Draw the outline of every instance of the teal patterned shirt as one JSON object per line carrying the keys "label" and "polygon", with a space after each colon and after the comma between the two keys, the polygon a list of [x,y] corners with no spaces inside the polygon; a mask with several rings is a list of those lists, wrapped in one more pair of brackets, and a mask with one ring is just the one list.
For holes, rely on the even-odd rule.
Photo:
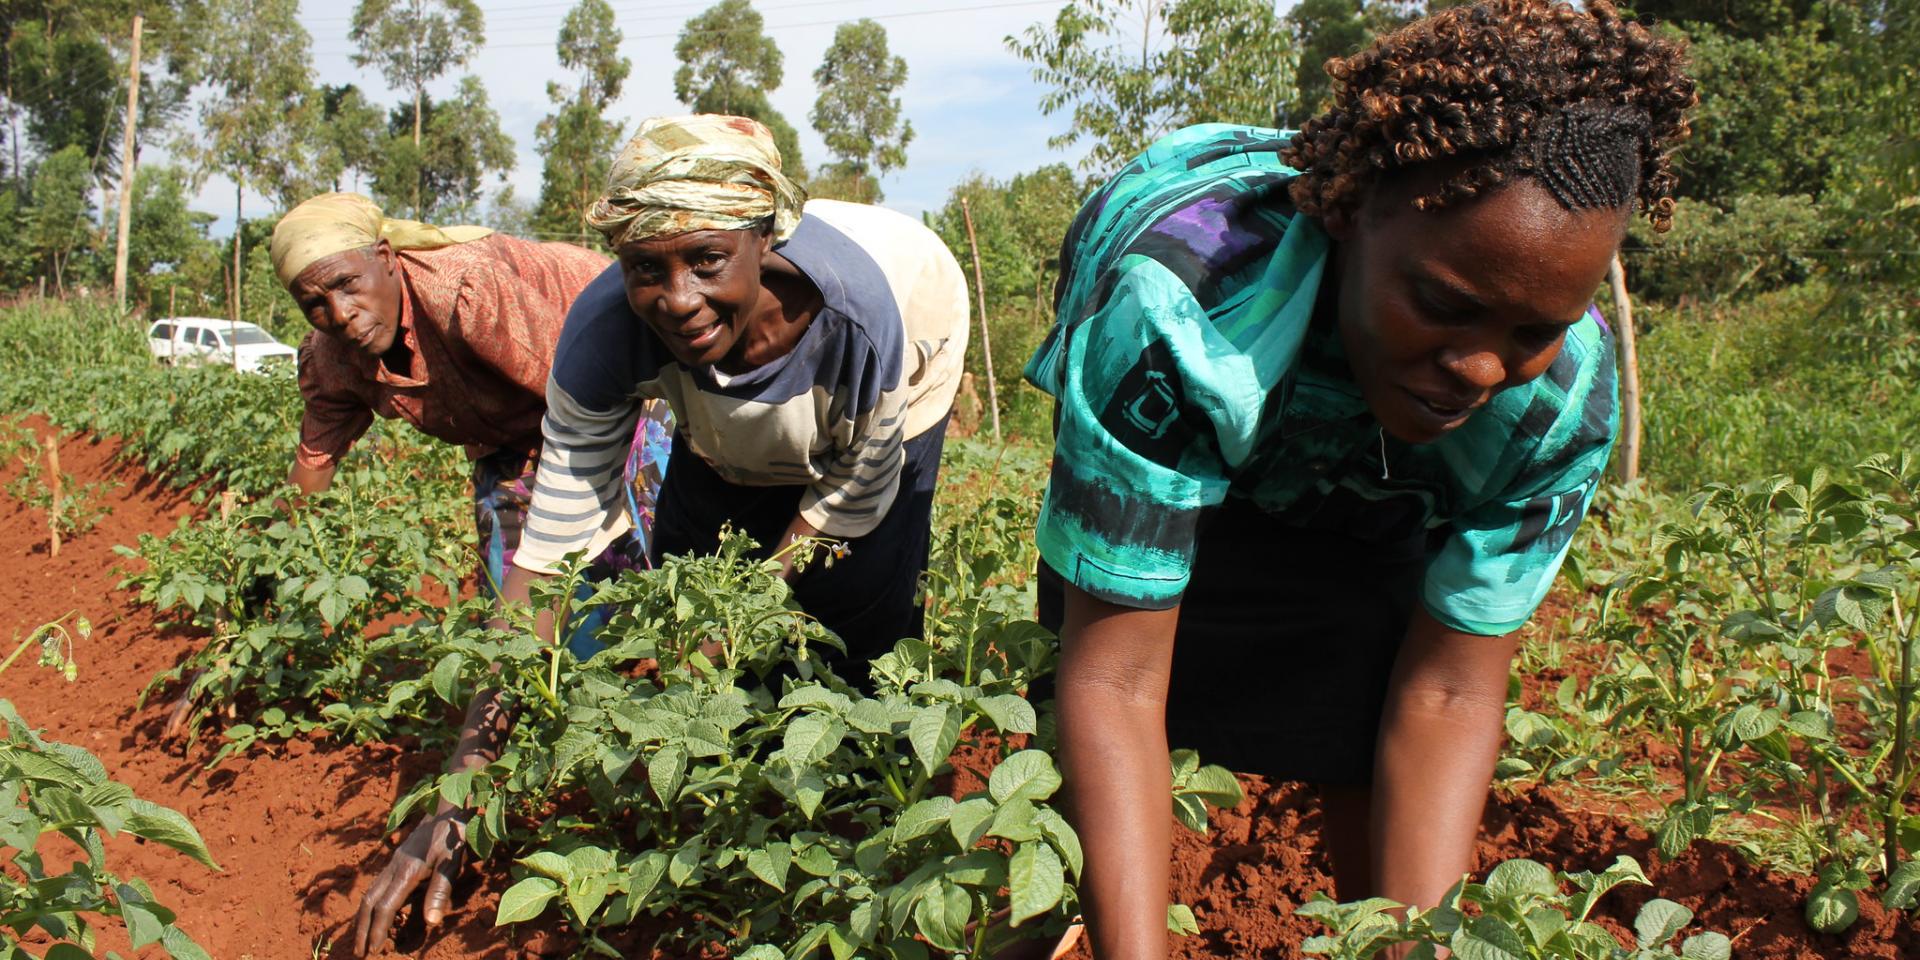
{"label": "teal patterned shirt", "polygon": [[1179,130],[1157,142],[1085,202],[1066,236],[1056,324],[1025,370],[1028,380],[1057,399],[1055,460],[1037,528],[1040,553],[1063,577],[1097,598],[1136,608],[1166,609],[1178,603],[1191,573],[1197,523],[1204,509],[1241,497],[1292,526],[1342,533],[1384,546],[1423,536],[1429,553],[1421,595],[1427,611],[1452,630],[1502,635],[1524,624],[1546,594],[1604,470],[1618,423],[1611,333],[1594,310],[1568,330],[1561,353],[1542,377],[1498,394],[1464,424],[1431,443],[1411,446],[1382,433],[1353,381],[1335,331],[1314,320],[1331,242],[1315,220],[1295,213],[1286,193],[1293,172],[1278,159],[1288,133],[1211,123]]}

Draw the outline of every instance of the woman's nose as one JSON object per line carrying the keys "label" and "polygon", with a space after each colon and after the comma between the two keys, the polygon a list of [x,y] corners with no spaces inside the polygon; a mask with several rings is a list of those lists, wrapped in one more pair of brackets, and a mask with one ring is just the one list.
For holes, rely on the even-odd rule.
{"label": "woman's nose", "polygon": [[663,312],[673,319],[687,319],[698,313],[704,301],[689,271],[672,270],[665,279],[660,296],[660,306]]}
{"label": "woman's nose", "polygon": [[1473,389],[1484,392],[1494,390],[1506,381],[1506,365],[1499,353],[1490,349],[1476,348],[1448,351],[1442,354],[1441,363],[1444,368]]}

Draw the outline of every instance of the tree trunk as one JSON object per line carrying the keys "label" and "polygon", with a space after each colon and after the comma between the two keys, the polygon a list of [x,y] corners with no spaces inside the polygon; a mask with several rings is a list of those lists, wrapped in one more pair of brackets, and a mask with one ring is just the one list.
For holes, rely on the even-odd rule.
{"label": "tree trunk", "polygon": [[1622,480],[1630,482],[1639,476],[1641,446],[1643,433],[1634,325],[1631,304],[1626,286],[1623,264],[1616,253],[1608,268],[1608,278],[1616,310],[1616,334],[1619,352],[1621,415],[1619,472]]}
{"label": "tree trunk", "polygon": [[130,82],[123,140],[121,182],[115,251],[114,286],[117,305],[120,312],[125,314],[129,247],[129,233],[136,167],[134,153],[139,85],[141,42],[143,18],[137,14],[133,16],[130,65]]}
{"label": "tree trunk", "polygon": [[413,136],[415,170],[413,180],[412,202],[414,217],[421,220],[421,208],[420,183],[423,173],[423,164],[420,150],[422,139],[422,109],[423,87],[416,85],[414,89],[413,105],[414,111]]}
{"label": "tree trunk", "polygon": [[236,215],[234,228],[232,296],[230,302],[230,317],[235,320],[240,318],[242,306],[242,222],[243,176],[236,172]]}
{"label": "tree trunk", "polygon": [[973,263],[982,337],[982,349],[985,371],[988,382],[992,429],[996,443],[1002,441],[997,398],[997,385],[994,372],[987,312],[981,266],[968,199],[963,196],[961,202]]}

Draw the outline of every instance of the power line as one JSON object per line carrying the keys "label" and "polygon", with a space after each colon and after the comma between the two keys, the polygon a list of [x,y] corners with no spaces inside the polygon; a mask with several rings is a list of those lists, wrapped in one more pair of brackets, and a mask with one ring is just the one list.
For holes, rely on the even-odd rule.
{"label": "power line", "polygon": [[[767,25],[762,29],[769,31],[844,24],[866,19],[883,20],[1013,8],[1056,5],[1060,0],[1014,0],[1010,2],[981,4],[925,10],[873,14],[865,17],[854,17]],[[678,38],[685,35],[722,34],[728,32],[728,28],[711,28],[702,30],[684,30],[675,32],[632,35],[623,38],[623,43],[640,40]],[[510,49],[547,47],[553,44],[553,39],[534,42],[502,43],[485,43],[483,49]],[[329,55],[338,55],[352,51],[328,50],[315,52]]]}

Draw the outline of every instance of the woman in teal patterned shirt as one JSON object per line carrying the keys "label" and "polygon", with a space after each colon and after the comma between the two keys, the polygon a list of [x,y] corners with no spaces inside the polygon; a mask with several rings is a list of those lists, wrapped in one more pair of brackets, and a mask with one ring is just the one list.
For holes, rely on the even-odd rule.
{"label": "woman in teal patterned shirt", "polygon": [[1081,897],[1101,960],[1164,956],[1169,844],[1167,748],[1187,747],[1239,771],[1321,784],[1325,839],[1342,899],[1376,895],[1429,906],[1471,866],[1474,835],[1499,748],[1513,637],[1546,594],[1607,462],[1617,423],[1611,332],[1589,303],[1637,208],[1664,231],[1673,211],[1670,152],[1684,136],[1694,83],[1682,73],[1682,50],[1595,0],[1582,9],[1537,0],[1484,0],[1408,25],[1351,58],[1329,62],[1336,103],[1297,134],[1220,124],[1186,128],[1158,142],[1087,200],[1064,241],[1056,326],[1026,372],[1056,399],[1057,453],[1039,525],[1042,618],[1061,632],[1060,741],[1073,815],[1088,853]]}

